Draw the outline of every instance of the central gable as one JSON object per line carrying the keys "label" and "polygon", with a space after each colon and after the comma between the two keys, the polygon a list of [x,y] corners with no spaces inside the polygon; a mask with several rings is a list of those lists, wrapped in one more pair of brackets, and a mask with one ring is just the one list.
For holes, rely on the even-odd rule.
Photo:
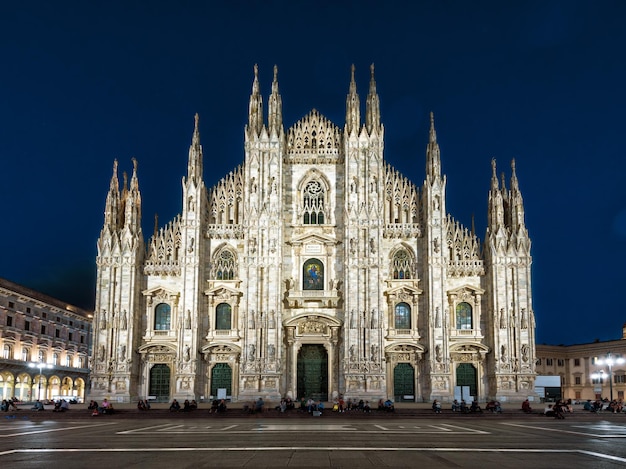
{"label": "central gable", "polygon": [[298,160],[302,159],[309,160],[338,160],[342,152],[342,133],[341,129],[314,109],[310,113],[297,122],[289,129],[287,139],[287,150],[288,158],[292,160]]}

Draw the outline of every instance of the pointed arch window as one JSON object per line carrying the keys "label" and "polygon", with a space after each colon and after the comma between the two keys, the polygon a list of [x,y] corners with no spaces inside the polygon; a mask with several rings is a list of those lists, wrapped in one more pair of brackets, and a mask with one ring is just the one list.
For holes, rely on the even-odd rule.
{"label": "pointed arch window", "polygon": [[216,309],[216,320],[215,322],[216,326],[216,330],[230,330],[232,327],[232,309],[230,304],[226,303],[220,303]]}
{"label": "pointed arch window", "polygon": [[466,302],[461,302],[456,307],[456,330],[469,330],[473,329],[472,308],[470,304]]}
{"label": "pointed arch window", "polygon": [[212,278],[219,280],[232,280],[236,278],[237,265],[236,261],[236,257],[234,253],[228,249],[224,249],[215,256]]}
{"label": "pointed arch window", "polygon": [[155,311],[154,330],[170,330],[171,322],[171,308],[169,304],[161,303],[156,306]]}
{"label": "pointed arch window", "polygon": [[325,223],[325,192],[324,188],[320,182],[315,180],[307,183],[303,191],[303,223],[309,225],[319,225]]}
{"label": "pointed arch window", "polygon": [[324,290],[324,265],[319,259],[308,259],[303,266],[303,290]]}
{"label": "pointed arch window", "polygon": [[400,249],[393,255],[392,264],[392,269],[393,279],[410,279],[413,277],[412,272],[412,259],[408,252],[404,249]]}
{"label": "pointed arch window", "polygon": [[402,329],[406,330],[411,329],[411,309],[410,305],[404,302],[400,302],[395,306],[394,323],[395,329]]}

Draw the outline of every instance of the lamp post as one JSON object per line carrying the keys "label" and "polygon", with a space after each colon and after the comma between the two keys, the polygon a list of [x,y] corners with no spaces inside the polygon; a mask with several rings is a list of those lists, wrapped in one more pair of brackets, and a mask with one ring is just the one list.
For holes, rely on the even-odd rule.
{"label": "lamp post", "polygon": [[38,392],[37,399],[41,400],[41,383],[42,371],[44,368],[51,369],[53,365],[45,363],[41,362],[31,362],[29,363],[29,367],[34,368],[38,368],[39,370],[38,383]]}
{"label": "lamp post", "polygon": [[[613,401],[613,373],[612,369],[614,365],[618,364],[622,364],[626,362],[622,357],[614,357],[610,351],[605,357],[598,360],[595,364],[602,365],[606,365],[608,369],[608,374],[610,393],[610,400]],[[607,374],[603,369],[599,372],[593,373],[592,376],[593,379],[597,379],[599,378],[603,380],[605,375]]]}

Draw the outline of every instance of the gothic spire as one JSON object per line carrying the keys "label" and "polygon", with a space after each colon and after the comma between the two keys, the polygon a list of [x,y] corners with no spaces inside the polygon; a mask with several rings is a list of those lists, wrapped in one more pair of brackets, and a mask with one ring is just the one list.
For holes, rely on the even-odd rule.
{"label": "gothic spire", "polygon": [[258,65],[254,64],[254,79],[249,104],[249,115],[248,130],[253,134],[257,136],[259,135],[263,126],[262,98],[260,92],[260,87],[258,77]]}
{"label": "gothic spire", "polygon": [[105,216],[104,225],[108,227],[112,230],[116,230],[118,223],[119,215],[118,211],[120,202],[119,186],[118,171],[118,162],[115,158],[113,165],[113,173],[111,178],[109,191],[107,195],[105,207]]}
{"label": "gothic spire", "polygon": [[133,172],[131,178],[129,190],[126,189],[126,173],[124,173],[125,182],[124,183],[124,201],[125,217],[124,226],[130,229],[131,233],[136,234],[141,231],[141,196],[139,191],[139,187],[137,175],[137,168],[138,164],[136,159],[132,157],[133,167]]}
{"label": "gothic spire", "polygon": [[280,134],[282,127],[282,99],[279,93],[278,78],[277,80],[278,72],[278,68],[276,64],[274,67],[274,76],[272,84],[272,91],[269,98],[268,105],[268,121],[270,134],[273,130],[278,134]]}
{"label": "gothic spire", "polygon": [[194,129],[192,138],[192,142],[189,149],[188,166],[188,176],[187,174],[188,181],[193,181],[197,186],[202,179],[203,171],[203,158],[202,147],[200,143],[199,120],[199,116],[196,112],[194,119]]}
{"label": "gothic spire", "polygon": [[429,140],[426,157],[427,161],[426,174],[427,172],[427,179],[432,181],[441,178],[441,168],[440,151],[437,140],[434,122],[434,113],[430,112],[430,123]]}
{"label": "gothic spire", "polygon": [[374,74],[374,64],[371,64],[370,69],[371,74],[369,87],[369,91],[366,103],[366,128],[371,135],[373,129],[378,129],[380,125],[380,106],[379,97],[376,90],[376,84]]}
{"label": "gothic spire", "polygon": [[504,226],[504,204],[502,192],[499,187],[499,185],[496,170],[496,160],[492,159],[491,164],[492,168],[491,187],[489,194],[488,209],[488,231],[493,234],[497,233],[498,229]]}
{"label": "gothic spire", "polygon": [[355,67],[353,63],[351,70],[351,79],[349,87],[349,92],[346,101],[346,132],[349,136],[353,131],[358,133],[360,128],[360,102],[358,94],[357,94],[355,78]]}
{"label": "gothic spire", "polygon": [[511,162],[512,175],[511,180],[510,200],[511,220],[511,229],[513,233],[518,233],[519,229],[525,229],[523,199],[519,188],[519,184],[516,173],[515,158]]}

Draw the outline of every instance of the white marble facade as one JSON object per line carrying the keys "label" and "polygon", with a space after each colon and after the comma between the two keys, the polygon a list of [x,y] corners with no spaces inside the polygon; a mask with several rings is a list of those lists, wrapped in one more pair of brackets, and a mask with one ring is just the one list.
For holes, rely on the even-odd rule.
{"label": "white marble facade", "polygon": [[346,398],[451,401],[458,392],[482,399],[519,400],[533,393],[535,354],[530,245],[514,163],[508,188],[497,177],[493,161],[485,243],[446,212],[446,177],[442,175],[440,155],[432,114],[426,154],[426,176],[421,188],[402,175],[383,159],[384,137],[373,65],[363,120],[353,67],[343,128],[313,110],[285,131],[276,68],[265,115],[256,66],[244,140],[245,160],[210,189],[205,188],[198,115],[188,156],[188,172],[182,183],[183,200],[180,215],[155,231],[146,246],[141,227],[141,203],[136,162],[129,182],[119,186],[116,161],[106,202],[104,225],[98,242],[96,299],[91,396],[131,401],[151,395],[160,399],[202,399],[225,394],[233,400],[311,396],[329,400],[340,393]]}

